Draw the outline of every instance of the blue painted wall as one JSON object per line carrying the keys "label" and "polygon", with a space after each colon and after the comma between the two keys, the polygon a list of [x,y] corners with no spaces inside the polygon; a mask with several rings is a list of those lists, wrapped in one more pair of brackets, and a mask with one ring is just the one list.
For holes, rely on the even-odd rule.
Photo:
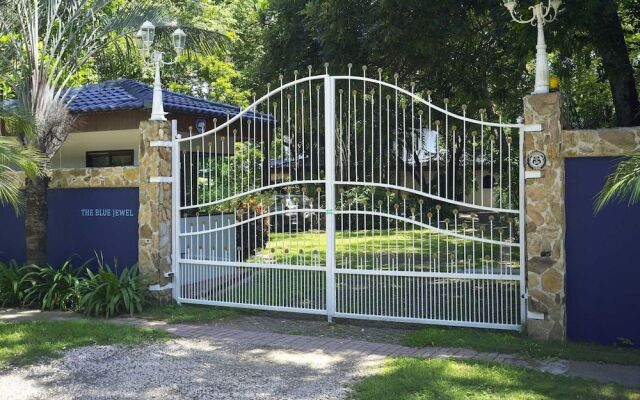
{"label": "blue painted wall", "polygon": [[585,340],[608,344],[614,343],[620,336],[633,340],[636,346],[640,346],[640,205],[629,207],[625,204],[611,204],[594,216],[593,199],[602,187],[608,175],[614,170],[618,160],[613,158],[579,158],[566,160],[566,218],[567,222],[566,245],[567,269],[567,335],[570,340]]}
{"label": "blue painted wall", "polygon": [[13,208],[9,206],[4,206],[0,205],[0,262],[6,262],[10,260],[15,260],[19,263],[25,263],[26,248],[24,236],[25,232],[23,215],[17,216]]}
{"label": "blue painted wall", "polygon": [[[111,264],[114,258],[118,259],[118,266],[131,266],[137,262],[138,254],[138,210],[139,204],[137,188],[100,188],[98,189],[64,189],[50,190],[48,195],[49,209],[47,244],[47,254],[48,262],[55,266],[61,265],[69,256],[76,256],[74,265],[79,265],[84,261],[94,258],[94,252],[102,253],[106,262]],[[15,259],[22,263],[25,259],[24,226],[24,217],[16,218],[14,211],[9,207],[2,207],[0,211],[0,262]]]}

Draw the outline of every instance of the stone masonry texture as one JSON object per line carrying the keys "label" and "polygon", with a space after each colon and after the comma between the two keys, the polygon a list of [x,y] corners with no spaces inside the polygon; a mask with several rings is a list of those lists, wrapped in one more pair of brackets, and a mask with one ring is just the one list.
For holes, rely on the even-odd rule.
{"label": "stone masonry texture", "polygon": [[566,337],[565,277],[566,271],[565,246],[565,159],[575,157],[621,157],[640,151],[640,127],[608,128],[593,130],[563,130],[561,110],[562,98],[561,92],[528,96],[524,100],[525,124],[542,124],[542,132],[525,132],[524,149],[525,156],[534,150],[543,151],[547,157],[547,164],[541,171],[541,178],[529,179],[525,182],[526,243],[528,291],[528,307],[530,311],[542,314],[544,319],[527,319],[527,329],[529,334],[542,339],[561,340]]}
{"label": "stone masonry texture", "polygon": [[164,277],[164,273],[171,271],[171,222],[172,212],[171,183],[150,183],[150,177],[171,177],[171,147],[150,147],[150,141],[170,141],[170,126],[167,122],[144,121],[140,124],[141,137],[140,154],[139,162],[140,178],[139,241],[139,264],[141,272],[149,278],[151,282],[163,285],[171,281]]}
{"label": "stone masonry texture", "polygon": [[544,315],[544,319],[527,319],[527,332],[532,336],[544,339],[560,340],[565,338],[565,246],[564,160],[561,153],[561,108],[562,100],[560,92],[527,96],[524,100],[525,124],[542,124],[542,132],[525,132],[524,149],[525,158],[533,149],[545,152],[548,162],[541,172],[541,178],[529,179],[525,182],[526,236],[526,261],[528,284],[528,310]]}

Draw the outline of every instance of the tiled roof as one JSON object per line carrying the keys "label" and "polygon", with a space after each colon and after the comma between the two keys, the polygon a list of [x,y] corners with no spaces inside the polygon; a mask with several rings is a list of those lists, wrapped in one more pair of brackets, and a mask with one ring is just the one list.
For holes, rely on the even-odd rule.
{"label": "tiled roof", "polygon": [[[77,93],[70,103],[69,108],[72,113],[85,113],[105,111],[151,108],[153,93],[152,86],[130,79],[108,80],[99,84],[87,85],[73,90]],[[224,117],[228,115],[232,117],[242,111],[239,107],[203,99],[163,89],[163,103],[165,112],[176,112],[205,117]],[[265,116],[258,114],[256,118],[272,119],[269,116]],[[253,118],[253,113],[244,114],[248,118]]]}

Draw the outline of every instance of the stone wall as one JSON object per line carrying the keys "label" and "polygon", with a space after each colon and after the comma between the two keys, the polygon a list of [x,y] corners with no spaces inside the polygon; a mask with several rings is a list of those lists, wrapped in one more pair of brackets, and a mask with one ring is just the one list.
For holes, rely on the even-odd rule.
{"label": "stone wall", "polygon": [[640,127],[629,127],[627,128],[607,128],[595,130],[567,130],[562,132],[562,157],[592,157],[621,156],[640,151]]}
{"label": "stone wall", "polygon": [[[49,186],[50,189],[70,189],[95,188],[139,187],[140,179],[139,167],[135,166],[128,166],[127,167],[85,168],[53,169],[48,171],[50,179]],[[23,172],[17,172],[16,175],[23,185],[26,178]]]}
{"label": "stone wall", "polygon": [[566,336],[566,303],[565,278],[566,270],[565,237],[566,228],[565,213],[565,158],[576,157],[591,157],[624,156],[640,150],[640,127],[624,128],[607,128],[595,130],[562,130],[563,117],[561,111],[563,99],[561,93],[529,95],[524,100],[525,124],[542,124],[541,132],[525,132],[524,149],[525,157],[534,150],[542,151],[547,156],[547,165],[540,170],[540,177],[531,177],[525,181],[525,234],[528,299],[528,308],[527,331],[531,336],[553,340],[563,340]]}
{"label": "stone wall", "polygon": [[[532,150],[540,150],[547,155],[547,165],[540,171],[541,177],[534,179],[527,179],[525,183],[526,247],[526,261],[528,285],[528,307],[530,314],[527,323],[527,330],[530,335],[545,339],[563,339],[565,335],[565,248],[564,244],[565,222],[564,181],[565,177],[564,160],[560,150],[562,146],[561,111],[562,97],[560,93],[530,95],[524,99],[525,124],[542,124],[542,132],[525,132],[524,149],[525,158]],[[533,314],[539,317],[532,319]]]}
{"label": "stone wall", "polygon": [[62,169],[54,169],[50,171],[51,180],[49,186],[51,189],[74,188],[105,188],[128,187],[138,187],[140,182],[139,168],[136,166],[128,167],[92,168]]}
{"label": "stone wall", "polygon": [[141,272],[146,275],[155,283],[162,285],[171,282],[171,278],[165,278],[164,274],[171,271],[171,244],[172,198],[171,183],[150,182],[153,177],[171,177],[171,147],[151,147],[151,141],[170,141],[170,127],[167,122],[143,121],[140,125],[141,137],[139,165],[140,171],[140,178],[139,241],[139,264]]}

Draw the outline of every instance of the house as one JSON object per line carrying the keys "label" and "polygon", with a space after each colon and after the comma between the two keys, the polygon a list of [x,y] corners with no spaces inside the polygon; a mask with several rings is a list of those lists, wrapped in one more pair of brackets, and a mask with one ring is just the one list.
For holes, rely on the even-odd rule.
{"label": "house", "polygon": [[[140,122],[148,120],[150,116],[153,90],[152,86],[129,79],[120,79],[107,81],[93,85],[87,85],[74,90],[74,95],[69,106],[70,111],[77,117],[74,128],[60,149],[54,156],[51,164],[51,168],[83,168],[125,166],[135,166],[139,164],[140,146]],[[179,133],[184,136],[209,130],[224,123],[229,119],[234,117],[241,111],[240,107],[207,100],[163,89],[163,101],[168,120],[177,119]],[[222,154],[233,153],[233,146],[214,146]],[[237,122],[231,126],[229,130],[240,130]],[[254,114],[249,112],[245,118],[252,118]]]}
{"label": "house", "polygon": [[[101,252],[106,260],[118,259],[120,265],[131,265],[142,260],[141,244],[158,234],[148,229],[148,219],[154,217],[147,210],[144,186],[149,180],[141,158],[153,145],[144,133],[144,127],[151,114],[153,88],[149,85],[129,79],[120,79],[74,88],[68,106],[75,119],[73,129],[51,160],[51,177],[48,194],[49,212],[48,218],[47,259],[53,265],[60,265],[72,254],[84,261]],[[216,161],[234,155],[234,143],[252,140],[268,152],[268,146],[264,139],[246,130],[243,125],[251,119],[253,126],[270,123],[270,116],[248,111],[239,118],[239,107],[163,90],[164,109],[168,120],[176,120],[179,134],[183,137],[210,130],[232,120],[218,135],[208,135],[201,143],[201,148],[181,146],[181,175],[190,178],[183,180],[181,202],[186,205],[195,196],[204,176],[208,180],[214,179],[201,172],[208,161],[216,156]],[[0,208],[0,221],[5,229],[0,231],[0,261],[25,261],[24,215],[17,216],[9,206]],[[234,214],[220,214],[216,216],[219,224],[229,224]],[[183,223],[190,224],[192,215],[182,215]]]}

